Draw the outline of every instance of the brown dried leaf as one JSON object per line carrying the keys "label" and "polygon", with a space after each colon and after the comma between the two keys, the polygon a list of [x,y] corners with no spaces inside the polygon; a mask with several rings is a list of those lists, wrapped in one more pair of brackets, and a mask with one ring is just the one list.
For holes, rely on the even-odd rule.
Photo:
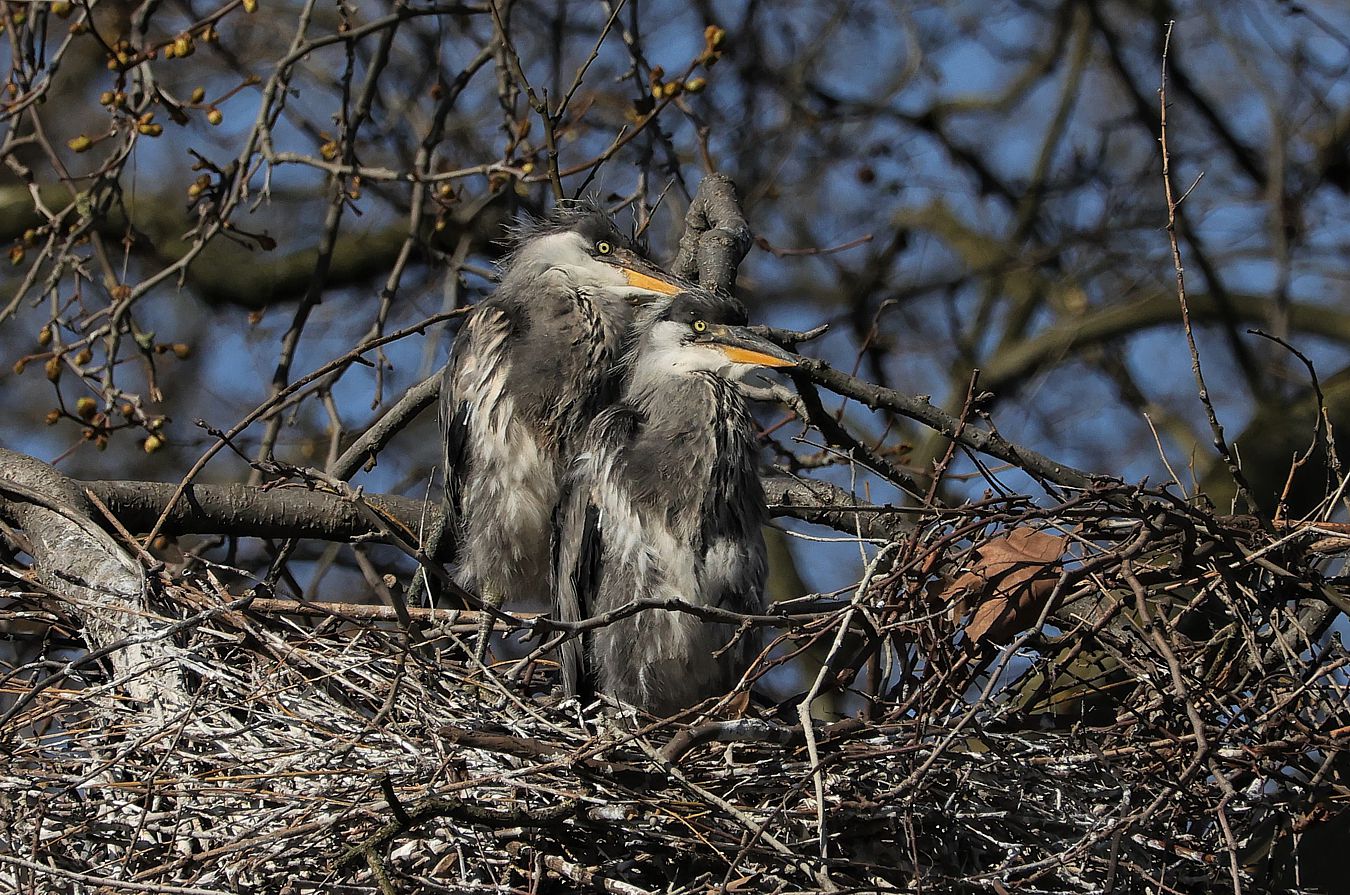
{"label": "brown dried leaf", "polygon": [[973,568],[960,575],[943,590],[942,597],[952,602],[954,618],[959,618],[973,605],[977,608],[966,627],[967,635],[974,644],[986,639],[997,639],[1018,630],[1039,616],[1060,574],[1060,560],[1064,553],[1066,541],[1064,537],[1028,528],[1018,528],[1006,535],[995,538],[975,548],[978,559]]}
{"label": "brown dried leaf", "polygon": [[725,707],[725,713],[727,717],[734,718],[743,718],[747,716],[750,703],[750,693],[748,689],[737,693],[728,701]]}

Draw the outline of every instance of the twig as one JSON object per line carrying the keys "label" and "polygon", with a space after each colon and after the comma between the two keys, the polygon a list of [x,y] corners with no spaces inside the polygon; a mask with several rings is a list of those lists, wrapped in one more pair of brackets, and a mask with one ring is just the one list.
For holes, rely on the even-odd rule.
{"label": "twig", "polygon": [[311,373],[292,382],[265,401],[234,425],[199,458],[184,476],[144,541],[149,544],[158,535],[168,516],[189,485],[206,465],[224,446],[228,440],[235,437],[276,406],[308,385],[343,367],[358,361],[364,353],[422,331],[432,324],[458,316],[458,310],[433,315],[409,327],[366,342],[344,355],[325,364]]}
{"label": "twig", "polygon": [[875,409],[883,408],[913,419],[974,450],[994,456],[1047,481],[1067,487],[1083,489],[1092,487],[1094,483],[1112,481],[1107,477],[1090,474],[1005,439],[995,431],[963,425],[960,419],[932,405],[926,396],[912,396],[865,381],[834,369],[825,361],[799,356],[797,369],[812,380],[839,395],[853,399]]}
{"label": "twig", "polygon": [[1244,500],[1253,512],[1259,512],[1258,505],[1239,464],[1228,447],[1223,428],[1218,419],[1205,382],[1191,324],[1185,286],[1184,270],[1177,232],[1177,214],[1181,199],[1174,198],[1167,138],[1167,64],[1174,21],[1169,21],[1166,26],[1161,66],[1159,136],[1162,160],[1162,171],[1167,207],[1167,232],[1172,255],[1183,326],[1190,354],[1192,371],[1196,382],[1199,398],[1205,409],[1211,432],[1213,445],[1228,469],[1238,491],[1238,497]]}
{"label": "twig", "polygon": [[52,877],[97,887],[166,895],[225,895],[227,890],[179,886],[162,883],[141,883],[104,876],[77,872],[24,859],[0,852],[0,862],[32,871],[46,877]]}

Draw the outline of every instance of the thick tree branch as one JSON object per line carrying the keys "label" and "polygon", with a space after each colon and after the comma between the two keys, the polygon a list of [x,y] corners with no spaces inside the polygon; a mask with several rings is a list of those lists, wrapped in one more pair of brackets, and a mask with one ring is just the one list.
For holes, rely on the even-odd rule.
{"label": "thick tree branch", "polygon": [[[385,536],[353,502],[339,495],[298,487],[262,488],[240,484],[212,485],[190,484],[169,512],[161,529],[164,534],[207,534],[278,539],[307,538],[344,542],[383,540]],[[91,481],[80,483],[98,496],[130,531],[147,532],[169,504],[177,486],[171,483],[124,481]],[[414,541],[424,512],[423,501],[390,495],[363,495],[363,501]],[[428,517],[438,512],[429,507],[424,511]]]}
{"label": "thick tree branch", "polygon": [[[216,485],[191,484],[166,518],[162,531],[167,534],[216,534],[240,537],[275,538],[305,538],[342,542],[385,540],[385,534],[350,500],[340,495],[296,487],[263,489],[240,484]],[[855,534],[860,528],[864,537],[890,538],[906,527],[895,519],[890,507],[859,507],[853,496],[829,483],[781,475],[769,475],[764,482],[767,499],[775,516],[792,517]],[[75,488],[89,488],[131,532],[149,531],[171,499],[177,485],[169,483],[125,481],[69,482]],[[399,495],[363,495],[364,502],[410,540],[439,518],[439,507]]]}
{"label": "thick tree branch", "polygon": [[[1109,342],[1164,325],[1175,325],[1177,316],[1176,294],[1159,292],[1134,302],[1089,309],[1082,315],[1053,324],[1015,344],[1006,346],[981,367],[981,385],[998,393],[1013,387],[1042,368],[1083,347]],[[1187,294],[1193,322],[1236,321],[1258,323],[1267,320],[1270,312],[1269,295],[1228,293],[1226,304],[1222,305],[1212,294]],[[1290,330],[1350,343],[1350,314],[1338,312],[1335,304],[1323,307],[1292,303],[1287,311]]]}

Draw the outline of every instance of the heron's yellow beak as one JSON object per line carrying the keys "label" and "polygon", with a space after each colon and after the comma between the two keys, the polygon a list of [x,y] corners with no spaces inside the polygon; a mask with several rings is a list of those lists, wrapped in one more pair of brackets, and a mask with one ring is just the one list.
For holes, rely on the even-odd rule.
{"label": "heron's yellow beak", "polygon": [[756,365],[765,367],[780,368],[797,366],[794,361],[778,357],[761,352],[734,346],[718,345],[717,348],[732,361],[736,363]]}
{"label": "heron's yellow beak", "polygon": [[713,324],[700,340],[710,344],[734,363],[774,368],[797,367],[795,357],[772,343],[756,335],[744,327]]}
{"label": "heron's yellow beak", "polygon": [[682,291],[681,287],[633,268],[624,266],[623,271],[628,285],[665,295],[675,295]]}

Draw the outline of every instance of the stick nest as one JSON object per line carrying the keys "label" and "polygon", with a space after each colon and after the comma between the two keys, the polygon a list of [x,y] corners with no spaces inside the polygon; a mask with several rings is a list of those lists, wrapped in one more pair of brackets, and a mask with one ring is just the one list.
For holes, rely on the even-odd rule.
{"label": "stick nest", "polygon": [[[1343,835],[1347,819],[1347,655],[1337,634],[1346,602],[1320,551],[1339,549],[1333,528],[1294,525],[1273,530],[1135,490],[1108,487],[1046,509],[1015,498],[923,517],[884,544],[854,593],[782,603],[778,623],[746,622],[773,645],[749,676],[786,695],[777,707],[733,697],[704,713],[664,722],[558,700],[547,659],[471,668],[461,638],[476,627],[469,614],[420,624],[416,636],[390,622],[261,614],[211,576],[161,571],[151,577],[154,603],[164,618],[161,653],[181,670],[184,691],[153,706],[131,703],[120,680],[59,635],[75,630],[50,597],[12,578],[4,619],[18,643],[0,704],[0,880],[18,891],[217,893],[556,891],[693,892],[942,891],[1056,893],[1118,891],[1323,891],[1304,855],[1321,836]],[[816,722],[804,727],[801,693],[810,691]]]}

